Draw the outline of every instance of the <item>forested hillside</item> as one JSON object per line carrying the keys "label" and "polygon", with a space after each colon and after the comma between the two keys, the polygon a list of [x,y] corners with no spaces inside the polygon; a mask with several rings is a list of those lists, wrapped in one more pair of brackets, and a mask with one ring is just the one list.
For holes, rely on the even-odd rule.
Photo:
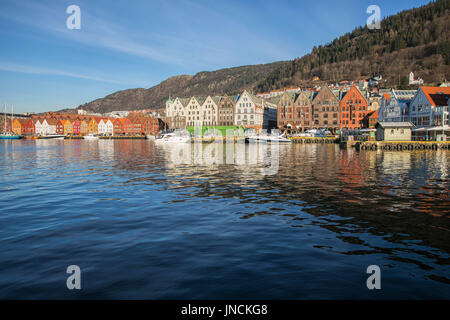
{"label": "forested hillside", "polygon": [[325,81],[353,80],[363,77],[368,77],[375,73],[381,73],[387,80],[386,85],[394,86],[398,84],[398,75],[405,76],[411,71],[420,75],[426,82],[439,82],[449,77],[450,45],[448,33],[449,28],[450,0],[439,0],[422,7],[404,11],[396,15],[388,17],[381,21],[381,29],[370,30],[366,26],[357,28],[352,32],[344,35],[323,46],[314,47],[311,53],[301,58],[295,59],[288,64],[281,66],[257,86],[257,91],[266,91],[277,88],[293,85],[297,85],[303,81],[308,81],[314,76],[318,76]]}

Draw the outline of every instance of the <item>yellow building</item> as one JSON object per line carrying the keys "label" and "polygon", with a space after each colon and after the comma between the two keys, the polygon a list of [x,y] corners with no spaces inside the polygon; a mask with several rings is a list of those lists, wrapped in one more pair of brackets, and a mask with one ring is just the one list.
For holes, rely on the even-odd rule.
{"label": "yellow building", "polygon": [[72,135],[73,133],[73,126],[72,122],[68,119],[64,121],[64,135]]}
{"label": "yellow building", "polygon": [[88,132],[94,134],[98,134],[98,125],[97,121],[93,118],[89,121],[88,128]]}
{"label": "yellow building", "polygon": [[16,117],[13,122],[13,126],[12,130],[15,134],[20,135],[21,135],[22,132],[21,127],[21,123]]}

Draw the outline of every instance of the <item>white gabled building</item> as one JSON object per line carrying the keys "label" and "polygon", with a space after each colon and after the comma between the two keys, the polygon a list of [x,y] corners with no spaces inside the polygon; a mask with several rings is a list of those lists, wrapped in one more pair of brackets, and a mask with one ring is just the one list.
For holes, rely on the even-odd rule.
{"label": "white gabled building", "polygon": [[52,118],[48,119],[44,119],[43,124],[44,130],[46,135],[51,135],[56,134],[57,120]]}
{"label": "white gabled building", "polygon": [[35,130],[35,134],[39,136],[39,135],[41,136],[45,135],[45,132],[43,127],[43,123],[45,120],[40,119],[36,119],[34,122]]}
{"label": "white gabled building", "polygon": [[114,134],[114,125],[112,121],[110,120],[112,119],[107,119],[106,124],[106,135],[111,136],[115,135]]}
{"label": "white gabled building", "polygon": [[186,118],[186,126],[202,126],[203,122],[203,111],[204,111],[202,107],[206,99],[205,97],[191,97],[188,101],[186,108],[187,115]]}
{"label": "white gabled building", "polygon": [[182,129],[186,127],[187,119],[187,114],[186,107],[188,103],[189,99],[177,98],[174,101],[169,98],[166,102],[166,121],[170,129]]}
{"label": "white gabled building", "polygon": [[380,106],[379,117],[379,122],[400,122],[409,121],[409,108],[410,104],[416,93],[416,90],[392,90],[388,101]]}
{"label": "white gabled building", "polygon": [[112,136],[114,132],[114,125],[110,119],[101,119],[98,124],[98,134],[101,135]]}
{"label": "white gabled building", "polygon": [[235,106],[234,121],[234,125],[241,126],[247,129],[252,129],[259,133],[263,128],[264,129],[276,128],[277,118],[277,108],[276,104],[271,103],[260,97],[254,96],[245,90],[239,97]]}
{"label": "white gabled building", "polygon": [[216,126],[218,122],[218,104],[220,103],[221,97],[219,96],[213,96],[215,97],[208,96],[205,100],[202,105],[201,111],[202,115],[202,125],[205,126]]}

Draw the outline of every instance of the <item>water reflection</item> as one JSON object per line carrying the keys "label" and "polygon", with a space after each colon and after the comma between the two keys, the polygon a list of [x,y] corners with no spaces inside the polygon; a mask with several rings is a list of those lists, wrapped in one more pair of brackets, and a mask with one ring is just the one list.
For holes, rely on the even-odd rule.
{"label": "water reflection", "polygon": [[[0,143],[1,190],[0,195],[0,220],[2,248],[0,267],[7,276],[0,277],[4,297],[42,297],[39,290],[30,291],[17,274],[34,274],[50,289],[42,296],[51,297],[57,282],[48,273],[55,272],[74,256],[103,276],[106,267],[115,281],[127,284],[119,288],[128,293],[139,292],[135,297],[166,298],[223,298],[227,297],[262,298],[333,297],[367,297],[366,289],[347,285],[357,280],[361,265],[378,264],[387,272],[389,297],[450,297],[449,284],[450,247],[448,151],[358,152],[352,149],[340,150],[336,145],[280,145],[276,174],[266,174],[261,170],[269,165],[263,155],[272,151],[247,144],[225,145],[155,145],[154,141],[138,140],[61,141],[43,140]],[[100,276],[90,284],[98,286],[90,293],[95,297],[110,297],[105,293],[119,292],[111,279]],[[39,272],[33,273],[28,269],[37,265],[36,260],[45,261]],[[405,292],[403,288],[414,285],[417,293]],[[151,281],[143,283],[147,271],[152,274]]]}

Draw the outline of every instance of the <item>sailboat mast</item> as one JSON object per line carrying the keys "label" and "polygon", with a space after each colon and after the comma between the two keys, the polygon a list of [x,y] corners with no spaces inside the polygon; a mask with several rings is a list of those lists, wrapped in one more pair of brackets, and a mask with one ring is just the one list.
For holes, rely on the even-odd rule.
{"label": "sailboat mast", "polygon": [[7,121],[6,114],[6,103],[4,103],[4,132],[6,132],[6,125]]}
{"label": "sailboat mast", "polygon": [[13,110],[13,104],[11,108],[12,108],[11,114],[12,112],[11,117],[11,129],[10,127],[12,133],[13,129],[12,131],[13,125],[13,113],[14,115]]}

